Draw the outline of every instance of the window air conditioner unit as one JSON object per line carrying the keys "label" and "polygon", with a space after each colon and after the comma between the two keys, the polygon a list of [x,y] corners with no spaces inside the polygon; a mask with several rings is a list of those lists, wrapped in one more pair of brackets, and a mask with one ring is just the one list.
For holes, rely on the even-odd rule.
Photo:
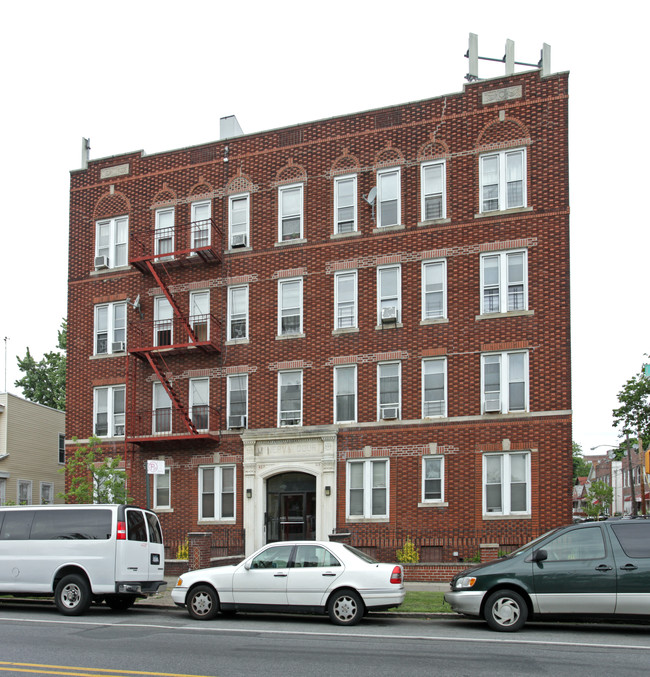
{"label": "window air conditioner unit", "polygon": [[108,256],[102,255],[100,256],[96,256],[94,260],[94,265],[96,270],[108,268],[109,266],[109,261]]}
{"label": "window air conditioner unit", "polygon": [[124,436],[125,434],[125,426],[123,425],[116,425],[115,428],[115,436]]}
{"label": "window air conditioner unit", "polygon": [[389,306],[381,309],[381,319],[382,323],[388,323],[397,322],[397,306]]}
{"label": "window air conditioner unit", "polygon": [[241,429],[246,427],[246,416],[244,415],[229,416],[229,429]]}
{"label": "window air conditioner unit", "polygon": [[125,342],[123,341],[119,341],[117,342],[112,342],[112,352],[115,353],[120,352],[124,352],[125,350]]}
{"label": "window air conditioner unit", "polygon": [[243,234],[233,234],[232,237],[232,245],[231,243],[232,248],[244,247],[247,246],[247,236],[244,232]]}
{"label": "window air conditioner unit", "polygon": [[381,407],[381,417],[383,420],[398,419],[398,407],[394,406],[388,406],[384,407]]}
{"label": "window air conditioner unit", "polygon": [[486,394],[485,399],[485,404],[484,409],[485,413],[501,413],[501,405],[500,398],[498,394]]}

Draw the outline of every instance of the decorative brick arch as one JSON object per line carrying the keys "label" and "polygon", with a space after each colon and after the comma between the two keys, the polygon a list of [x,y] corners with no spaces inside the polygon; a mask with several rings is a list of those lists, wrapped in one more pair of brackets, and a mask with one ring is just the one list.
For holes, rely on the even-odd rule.
{"label": "decorative brick arch", "polygon": [[530,133],[527,127],[520,121],[514,118],[507,118],[502,120],[495,120],[487,124],[480,133],[477,142],[477,148],[490,147],[504,147],[517,144],[527,144],[531,142]]}
{"label": "decorative brick arch", "polygon": [[330,170],[330,176],[334,176],[344,174],[358,172],[360,168],[360,164],[356,156],[350,155],[347,148],[345,149],[342,155],[338,156],[334,161]]}
{"label": "decorative brick arch", "polygon": [[199,177],[199,181],[194,185],[190,188],[188,195],[190,199],[194,198],[205,197],[212,197],[213,193],[213,187],[201,177]]}
{"label": "decorative brick arch", "polygon": [[257,191],[257,185],[256,187],[248,175],[243,174],[240,169],[239,174],[230,180],[226,187],[225,195],[231,195],[241,193],[251,193]]}
{"label": "decorative brick arch", "polygon": [[289,160],[288,164],[283,167],[277,172],[275,180],[275,185],[280,185],[299,182],[303,182],[307,180],[307,173],[304,167],[298,164],[294,164],[293,160]]}
{"label": "decorative brick arch", "polygon": [[130,200],[121,192],[108,192],[101,196],[95,205],[93,212],[93,220],[97,220],[101,218],[106,218],[128,214],[131,210]]}
{"label": "decorative brick arch", "polygon": [[153,202],[153,206],[169,206],[173,205],[177,203],[178,199],[176,192],[169,188],[166,183],[163,183],[163,187],[154,197]]}
{"label": "decorative brick arch", "polygon": [[404,164],[404,158],[403,154],[389,143],[387,147],[377,153],[375,157],[374,164],[377,168],[394,166]]}
{"label": "decorative brick arch", "polygon": [[418,161],[424,161],[443,158],[450,154],[449,146],[444,141],[438,140],[431,140],[418,148]]}

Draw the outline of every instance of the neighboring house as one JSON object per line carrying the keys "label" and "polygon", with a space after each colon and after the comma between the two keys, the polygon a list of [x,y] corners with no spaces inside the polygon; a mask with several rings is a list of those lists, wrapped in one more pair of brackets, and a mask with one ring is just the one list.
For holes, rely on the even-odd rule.
{"label": "neighboring house", "polygon": [[59,470],[65,466],[65,412],[32,402],[8,393],[0,393],[0,504],[42,504],[63,502],[55,496],[65,488],[65,477]]}
{"label": "neighboring house", "polygon": [[584,507],[588,478],[586,477],[578,477],[573,487],[573,515],[574,519],[584,518],[585,516]]}
{"label": "neighboring house", "polygon": [[[67,440],[100,437],[105,454],[125,459],[130,494],[139,505],[149,501],[160,516],[167,538],[182,541],[188,532],[204,532],[213,540],[213,554],[249,553],[264,543],[292,538],[339,538],[389,560],[410,536],[425,562],[474,557],[482,545],[497,544],[508,550],[572,519],[572,464],[570,352],[568,136],[568,75],[532,71],[465,84],[463,92],[246,135],[232,117],[223,119],[221,140],[153,155],[137,152],[90,160],[71,174],[67,402]],[[152,460],[161,461],[160,474],[146,474]]]}

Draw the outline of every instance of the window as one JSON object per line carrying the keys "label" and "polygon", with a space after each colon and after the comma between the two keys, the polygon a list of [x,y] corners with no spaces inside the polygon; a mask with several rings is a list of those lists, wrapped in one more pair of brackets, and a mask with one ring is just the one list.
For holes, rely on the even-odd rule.
{"label": "window", "polygon": [[125,432],[125,385],[100,387],[94,389],[94,434],[98,437],[109,437],[124,436]]}
{"label": "window", "polygon": [[589,560],[601,559],[607,557],[601,529],[597,527],[567,531],[544,545],[548,557],[543,566],[552,566],[554,562]]}
{"label": "window", "polygon": [[278,373],[279,407],[279,426],[302,425],[302,371],[282,371]]}
{"label": "window", "polygon": [[357,369],[356,365],[336,367],[334,370],[334,391],[335,395],[334,408],[334,423],[356,422],[357,418]]}
{"label": "window", "polygon": [[357,199],[357,180],[356,175],[349,175],[334,178],[334,233],[339,234],[357,231],[357,218],[356,213],[357,207],[356,203]]}
{"label": "window", "polygon": [[229,297],[228,310],[229,314],[228,321],[228,340],[244,339],[248,339],[248,308],[249,290],[248,285],[241,285],[243,286],[229,287]]}
{"label": "window", "polygon": [[101,220],[96,223],[96,227],[95,268],[116,268],[128,265],[127,252],[128,228],[128,216],[123,216],[110,219]]}
{"label": "window", "polygon": [[379,267],[377,271],[378,306],[379,324],[395,323],[399,323],[401,319],[401,267],[398,265]]}
{"label": "window", "polygon": [[442,416],[447,416],[446,387],[446,358],[437,358],[435,359],[425,359],[422,363],[422,391],[423,395],[422,412],[422,418]]}
{"label": "window", "polygon": [[229,201],[229,248],[249,246],[250,236],[249,227],[250,199],[249,194],[242,194],[238,195],[230,196]]}
{"label": "window", "polygon": [[482,314],[527,310],[527,254],[525,250],[516,251],[485,255],[481,255],[481,310]]}
{"label": "window", "polygon": [[168,299],[162,295],[154,299],[154,346],[171,346],[173,343],[173,309]]}
{"label": "window", "polygon": [[160,209],[156,210],[155,217],[155,255],[161,255],[159,260],[170,258],[174,250],[174,236],[175,210],[172,206],[171,208]]}
{"label": "window", "polygon": [[18,505],[32,505],[32,480],[18,480],[17,484],[18,490]]}
{"label": "window", "polygon": [[335,288],[335,329],[341,329],[354,328],[358,326],[357,275],[357,271],[347,272],[336,273],[334,278]]}
{"label": "window", "polygon": [[6,501],[6,493],[7,479],[4,477],[0,477],[0,506],[5,505]]}
{"label": "window", "polygon": [[302,184],[291,184],[293,185],[283,186],[278,189],[279,193],[279,241],[283,242],[303,238],[303,188]]}
{"label": "window", "polygon": [[210,383],[208,378],[195,378],[189,380],[189,394],[190,418],[198,430],[205,431],[209,429],[209,407]]}
{"label": "window", "polygon": [[483,509],[484,514],[508,515],[515,514],[530,514],[530,456],[529,452],[519,453],[483,454],[483,497],[484,502]]}
{"label": "window", "polygon": [[235,516],[235,466],[206,466],[199,468],[199,519],[206,520],[233,520]]}
{"label": "window", "polygon": [[640,523],[628,524],[620,523],[612,526],[615,535],[626,555],[632,558],[650,558],[650,523],[646,522],[638,522]]}
{"label": "window", "polygon": [[389,363],[378,363],[378,419],[400,419],[401,365],[398,361]]}
{"label": "window", "polygon": [[163,384],[156,381],[153,385],[153,393],[152,430],[154,434],[159,433],[168,433],[172,431],[172,405],[170,397]]}
{"label": "window", "polygon": [[334,555],[321,546],[315,545],[297,545],[295,553],[293,567],[298,568],[323,567],[339,567],[341,565]]}
{"label": "window", "polygon": [[480,159],[480,209],[481,213],[517,208],[526,206],[526,181],[525,176],[526,154],[525,148],[482,155]]}
{"label": "window", "polygon": [[59,432],[58,437],[58,464],[65,464],[65,435]]}
{"label": "window", "polygon": [[195,202],[191,204],[191,249],[194,250],[204,248],[210,246],[211,242],[211,201],[205,201]]}
{"label": "window", "polygon": [[357,517],[364,518],[388,517],[388,460],[383,459],[379,460],[349,461],[347,467],[347,518],[353,518]]}
{"label": "window", "polygon": [[196,291],[190,293],[190,314],[189,321],[198,342],[205,342],[210,340],[210,300],[209,291]]}
{"label": "window", "polygon": [[119,303],[110,303],[95,306],[94,340],[95,355],[118,353],[123,353],[126,349],[126,302]]}
{"label": "window", "polygon": [[40,504],[43,505],[53,504],[54,500],[54,487],[53,483],[45,482],[40,482]]}
{"label": "window", "polygon": [[446,260],[424,262],[422,265],[422,320],[433,320],[447,317],[446,298]]}
{"label": "window", "polygon": [[248,379],[248,374],[241,374],[228,376],[227,383],[227,405],[228,429],[247,428],[247,422]]}
{"label": "window", "polygon": [[251,569],[284,569],[288,566],[293,547],[290,545],[278,545],[266,549],[251,560]]}
{"label": "window", "polygon": [[166,466],[164,474],[154,474],[154,487],[153,491],[154,497],[154,509],[167,509],[171,508],[170,491],[171,484],[170,481],[170,468]]}
{"label": "window", "polygon": [[483,394],[482,403],[482,413],[507,413],[513,411],[528,411],[528,355],[526,351],[487,354],[482,356],[482,390]]}
{"label": "window", "polygon": [[278,335],[284,336],[302,334],[302,279],[291,279],[289,280],[280,280],[278,286]]}
{"label": "window", "polygon": [[444,457],[441,455],[423,457],[422,472],[422,502],[444,502]]}
{"label": "window", "polygon": [[377,171],[378,211],[377,218],[379,227],[383,227],[401,224],[400,175],[400,169],[390,169]]}
{"label": "window", "polygon": [[446,202],[445,177],[446,169],[444,160],[422,164],[421,169],[421,221],[441,219],[446,217]]}

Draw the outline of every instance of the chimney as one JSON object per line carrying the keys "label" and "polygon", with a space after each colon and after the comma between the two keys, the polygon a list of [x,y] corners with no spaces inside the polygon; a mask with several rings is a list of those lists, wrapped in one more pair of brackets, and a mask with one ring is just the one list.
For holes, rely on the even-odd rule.
{"label": "chimney", "polygon": [[243,131],[238,122],[236,116],[232,115],[220,118],[220,140],[223,140],[243,135]]}

